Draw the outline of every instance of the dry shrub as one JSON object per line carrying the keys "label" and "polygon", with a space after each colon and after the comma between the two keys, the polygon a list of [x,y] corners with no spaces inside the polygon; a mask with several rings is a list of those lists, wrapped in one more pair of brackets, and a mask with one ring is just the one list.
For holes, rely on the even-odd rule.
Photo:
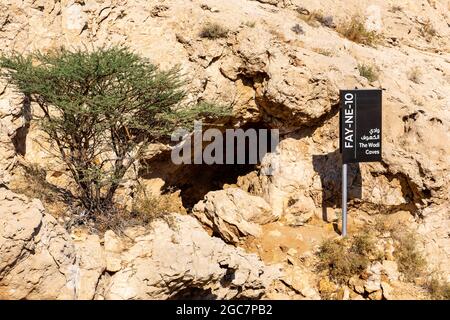
{"label": "dry shrub", "polygon": [[413,82],[417,84],[419,84],[422,76],[422,72],[420,68],[416,66],[411,69],[408,74],[408,79]]}
{"label": "dry shrub", "polygon": [[403,12],[403,7],[402,7],[399,5],[392,5],[389,11],[393,13],[398,13]]}
{"label": "dry shrub", "polygon": [[174,213],[186,213],[185,209],[182,204],[181,200],[179,196],[179,192],[170,192],[160,195],[156,195],[142,191],[140,191],[135,198],[133,204],[133,214],[144,224],[150,224],[156,220],[161,219],[168,223],[172,227],[174,224],[173,217],[169,214]]}
{"label": "dry shrub", "polygon": [[426,261],[423,255],[418,248],[418,240],[416,234],[408,229],[407,225],[400,223],[390,223],[384,218],[380,217],[375,221],[374,229],[381,234],[389,233],[394,242],[394,257],[398,265],[399,270],[404,276],[406,281],[413,281],[417,278],[424,275],[426,265]]}
{"label": "dry shrub", "polygon": [[427,288],[432,298],[436,300],[450,300],[450,283],[444,282],[435,277],[434,277],[427,283]]}
{"label": "dry shrub", "polygon": [[422,25],[420,29],[420,33],[422,37],[429,41],[438,34],[437,33],[437,32],[430,20],[428,18]]}
{"label": "dry shrub", "polygon": [[417,247],[417,237],[413,232],[400,230],[397,228],[391,233],[395,241],[395,247],[394,256],[398,264],[399,270],[404,276],[406,280],[411,281],[422,275],[426,266],[426,261],[422,254]]}
{"label": "dry shrub", "polygon": [[228,34],[229,30],[221,25],[217,23],[213,23],[207,22],[202,28],[199,34],[200,37],[203,38],[214,39],[225,38]]}
{"label": "dry shrub", "polygon": [[354,245],[353,241],[339,240],[326,240],[321,246],[317,254],[319,261],[317,268],[320,271],[327,271],[327,272],[332,280],[339,284],[346,283],[352,276],[361,274],[367,267],[370,261],[367,255],[360,252],[363,248],[358,245]]}
{"label": "dry shrub", "polygon": [[47,211],[54,216],[58,217],[68,210],[68,207],[77,201],[70,191],[61,188],[47,181],[46,176],[47,174],[44,168],[41,167],[37,164],[24,164],[20,163],[18,169],[21,171],[15,172],[15,178],[10,182],[9,186],[11,190],[17,193],[26,195],[29,198],[36,198],[40,200]]}
{"label": "dry shrub", "polygon": [[31,164],[23,167],[24,173],[24,177],[27,183],[16,187],[16,188],[13,187],[14,191],[21,193],[25,195],[30,198],[37,198],[44,202],[51,202],[55,201],[56,189],[54,186],[47,182],[46,177],[46,171],[42,168],[36,164]]}
{"label": "dry shrub", "polygon": [[363,17],[360,15],[354,15],[350,20],[340,24],[336,30],[348,39],[355,42],[372,46],[374,46],[381,40],[381,35],[375,31],[370,31],[366,29]]}
{"label": "dry shrub", "polygon": [[322,55],[330,57],[333,56],[333,51],[328,49],[320,48],[314,48],[313,51]]}
{"label": "dry shrub", "polygon": [[81,212],[72,215],[72,219],[68,223],[67,228],[77,225],[84,225],[89,227],[93,233],[97,231],[102,233],[108,230],[112,230],[118,234],[122,234],[126,228],[136,226],[150,226],[155,220],[161,220],[167,223],[171,229],[177,229],[174,217],[171,213],[186,213],[182,205],[178,192],[170,192],[161,195],[147,194],[142,191],[138,191],[133,201],[133,206],[131,212],[129,209],[121,207],[117,204],[105,211],[99,212],[95,215],[94,220],[90,217],[83,218],[84,216]]}
{"label": "dry shrub", "polygon": [[378,80],[379,78],[379,74],[376,66],[370,64],[366,64],[362,63],[363,64],[358,64],[358,66],[357,67],[361,76],[366,78],[369,82],[373,82]]}
{"label": "dry shrub", "polygon": [[368,232],[362,232],[360,233],[355,235],[352,239],[352,248],[351,246],[352,251],[360,255],[366,255],[364,256],[372,255],[377,253],[377,249],[375,243],[376,240],[372,234]]}
{"label": "dry shrub", "polygon": [[304,30],[303,29],[299,24],[295,24],[291,29],[291,31],[292,31],[298,35],[304,34]]}

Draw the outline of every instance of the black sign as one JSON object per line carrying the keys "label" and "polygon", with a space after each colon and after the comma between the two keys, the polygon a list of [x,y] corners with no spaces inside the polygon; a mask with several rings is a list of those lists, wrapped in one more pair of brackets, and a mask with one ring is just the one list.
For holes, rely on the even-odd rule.
{"label": "black sign", "polygon": [[377,89],[372,90],[340,90],[340,151],[342,154],[343,163],[366,162],[372,162],[381,161],[382,127],[382,91]]}

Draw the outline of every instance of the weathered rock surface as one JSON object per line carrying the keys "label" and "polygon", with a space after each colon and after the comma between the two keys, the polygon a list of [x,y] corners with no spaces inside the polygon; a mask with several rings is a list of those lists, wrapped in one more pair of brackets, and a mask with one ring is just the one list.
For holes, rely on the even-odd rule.
{"label": "weathered rock surface", "polygon": [[246,254],[242,249],[238,249],[226,244],[220,239],[210,237],[193,217],[177,215],[173,231],[165,221],[158,221],[153,224],[153,232],[149,234],[138,235],[130,231],[128,235],[134,238],[134,244],[121,254],[122,269],[110,276],[99,292],[99,296],[109,299],[163,299],[187,296],[195,297],[224,298],[257,298],[261,296],[273,280],[279,276],[278,267],[266,267],[255,254]]}
{"label": "weathered rock surface", "polygon": [[0,297],[7,299],[72,299],[76,297],[76,285],[77,273],[75,248],[69,236],[63,228],[59,226],[54,218],[46,214],[39,200],[31,200],[0,187],[0,254],[2,258],[0,264]]}
{"label": "weathered rock surface", "polygon": [[266,266],[255,254],[249,254],[240,249],[226,244],[218,238],[209,237],[195,218],[184,215],[172,215],[174,220],[170,225],[162,220],[154,222],[150,231],[143,228],[127,231],[126,243],[111,231],[106,232],[102,246],[100,236],[83,233],[71,236],[49,215],[45,212],[39,200],[31,200],[0,187],[0,207],[2,211],[0,222],[0,297],[6,299],[158,299],[181,296],[198,296],[212,298],[257,298],[263,295],[266,289],[280,274],[279,268]]}
{"label": "weathered rock surface", "polygon": [[[450,89],[450,17],[447,0],[417,2],[404,0],[393,3],[381,0],[347,1],[323,0],[227,0],[166,0],[162,8],[160,1],[116,0],[97,1],[53,0],[30,1],[6,0],[0,4],[0,52],[43,50],[89,43],[92,47],[123,43],[164,68],[180,63],[186,75],[189,92],[188,101],[213,100],[233,105],[235,124],[258,123],[281,129],[283,139],[276,152],[266,156],[261,165],[261,172],[247,177],[240,187],[264,199],[270,207],[271,215],[285,218],[290,225],[298,226],[308,222],[313,212],[330,222],[328,211],[340,208],[340,158],[338,152],[337,92],[339,88],[382,87],[383,91],[383,163],[354,165],[349,168],[350,215],[356,218],[362,214],[408,212],[415,218],[417,230],[423,241],[423,249],[431,268],[443,271],[448,280],[450,261],[448,238],[450,181],[450,100],[448,96]],[[21,155],[28,161],[47,167],[49,177],[57,170],[41,147],[40,133],[29,122],[33,107],[2,83],[0,87],[0,184],[8,184],[16,158]],[[2,245],[9,248],[1,270],[3,276],[20,256],[36,259],[26,246],[37,247],[46,257],[49,268],[64,270],[53,286],[59,286],[72,275],[67,269],[70,264],[52,264],[46,252],[50,250],[38,237],[53,221],[41,212],[42,218],[30,217],[28,224],[37,219],[39,227],[28,226],[23,229],[25,240],[18,240],[16,244],[2,237]],[[321,26],[315,27],[300,19],[299,12],[318,11],[331,16],[336,24],[347,21],[353,13],[349,7],[363,14],[367,28],[382,33],[383,39],[377,47],[361,45],[345,39],[332,28]],[[240,213],[233,213],[231,220],[239,223],[239,228],[226,224],[216,211],[206,214],[203,207],[198,215],[201,221],[222,231],[221,236],[229,242],[238,242],[238,235],[259,233],[258,223],[240,221]],[[105,268],[110,272],[122,272],[126,266],[121,257],[123,251],[106,249],[104,253],[106,262],[85,261],[87,278],[96,278]],[[226,38],[214,40],[199,38],[199,32],[206,22],[217,22],[230,30]],[[90,284],[75,293],[69,288],[51,293],[49,298],[77,294],[87,298],[91,297],[95,286]],[[372,65],[378,72],[380,79],[372,83],[358,73],[359,64]],[[31,297],[41,289],[30,290],[24,283],[17,292],[17,297]],[[92,238],[92,256],[98,249],[97,239]],[[44,287],[45,280],[39,280],[32,287]],[[11,273],[8,278],[11,283],[20,280]],[[292,30],[297,23],[303,32],[299,34]],[[73,252],[75,259],[82,262],[79,251]],[[419,70],[416,77],[411,77],[412,70]],[[31,209],[19,210],[23,216]],[[5,217],[15,217],[11,210]]]}
{"label": "weathered rock surface", "polygon": [[273,215],[271,208],[264,199],[249,194],[241,189],[235,188],[229,188],[224,190],[210,192],[206,195],[204,200],[195,205],[193,209],[193,214],[203,223],[219,234],[225,241],[232,243],[238,243],[241,236],[258,236],[262,233],[260,225],[275,221],[278,217]]}

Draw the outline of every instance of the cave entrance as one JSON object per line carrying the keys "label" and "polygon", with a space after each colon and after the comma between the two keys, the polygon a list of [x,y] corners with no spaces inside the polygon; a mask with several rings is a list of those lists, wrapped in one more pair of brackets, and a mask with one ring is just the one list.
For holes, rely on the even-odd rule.
{"label": "cave entrance", "polygon": [[[171,160],[171,151],[164,152],[147,161],[147,165],[141,169],[140,176],[145,179],[160,178],[165,181],[164,190],[180,190],[180,194],[182,201],[184,207],[189,210],[209,192],[216,190],[221,190],[227,184],[231,185],[236,183],[238,178],[258,169],[261,160],[265,154],[274,151],[276,145],[274,141],[278,142],[278,137],[274,137],[275,133],[263,123],[249,123],[239,128],[246,132],[252,128],[256,133],[256,140],[245,139],[245,159],[244,163],[238,164],[236,160],[233,164],[184,164],[176,165]],[[265,142],[267,147],[261,149],[258,147],[259,156],[256,162],[250,160],[249,154],[255,151],[256,145],[260,146]],[[237,159],[237,153],[240,149],[236,147],[236,140],[232,150],[235,154],[235,160]],[[226,146],[226,139],[224,136],[224,146],[223,150],[225,154],[230,151]],[[203,150],[209,143],[203,142]]]}

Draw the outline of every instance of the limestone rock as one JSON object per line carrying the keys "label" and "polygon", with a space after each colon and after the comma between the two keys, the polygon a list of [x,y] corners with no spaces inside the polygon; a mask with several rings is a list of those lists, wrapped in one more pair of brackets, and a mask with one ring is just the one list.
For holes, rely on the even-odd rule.
{"label": "limestone rock", "polygon": [[368,295],[369,299],[374,300],[382,300],[383,295],[382,290],[378,290],[373,292]]}
{"label": "limestone rock", "polygon": [[73,299],[76,295],[76,276],[77,270],[75,249],[68,235],[63,228],[59,226],[54,218],[45,213],[41,203],[37,200],[30,200],[23,196],[18,195],[4,188],[0,188],[0,206],[2,210],[0,217],[0,251],[2,258],[0,265],[0,297],[7,299]]}
{"label": "limestone rock", "polygon": [[388,284],[390,283],[385,282],[381,282],[382,292],[384,299],[388,300],[392,300],[393,299],[392,294],[393,292],[393,288]]}
{"label": "limestone rock", "polygon": [[110,272],[118,272],[121,268],[121,259],[120,254],[124,249],[124,245],[122,241],[112,230],[105,231],[104,239],[104,243],[106,259],[106,270]]}
{"label": "limestone rock", "polygon": [[172,230],[165,221],[156,221],[153,225],[153,232],[134,238],[134,244],[122,253],[123,268],[111,276],[102,289],[101,296],[107,299],[166,299],[184,295],[201,297],[230,298],[259,298],[272,281],[280,275],[277,267],[267,267],[253,254],[248,254],[241,250],[228,245],[218,238],[211,238],[202,228],[195,218],[184,215],[174,215],[176,230]]}
{"label": "limestone rock", "polygon": [[205,199],[194,206],[193,213],[200,221],[218,233],[225,241],[233,243],[239,242],[239,237],[251,235],[256,236],[260,235],[261,231],[260,225],[274,221],[278,218],[272,214],[270,207],[261,197],[253,196],[238,188],[229,188],[225,190],[209,192],[205,197]]}
{"label": "limestone rock", "polygon": [[98,235],[89,235],[82,241],[74,241],[77,258],[77,264],[76,268],[77,272],[76,291],[77,295],[76,296],[77,299],[86,300],[93,299],[95,295],[98,281],[106,268],[105,253],[100,243],[100,239]]}
{"label": "limestone rock", "polygon": [[399,278],[400,274],[398,270],[398,266],[396,262],[394,261],[385,260],[382,262],[383,272],[386,275],[390,281],[397,281]]}

